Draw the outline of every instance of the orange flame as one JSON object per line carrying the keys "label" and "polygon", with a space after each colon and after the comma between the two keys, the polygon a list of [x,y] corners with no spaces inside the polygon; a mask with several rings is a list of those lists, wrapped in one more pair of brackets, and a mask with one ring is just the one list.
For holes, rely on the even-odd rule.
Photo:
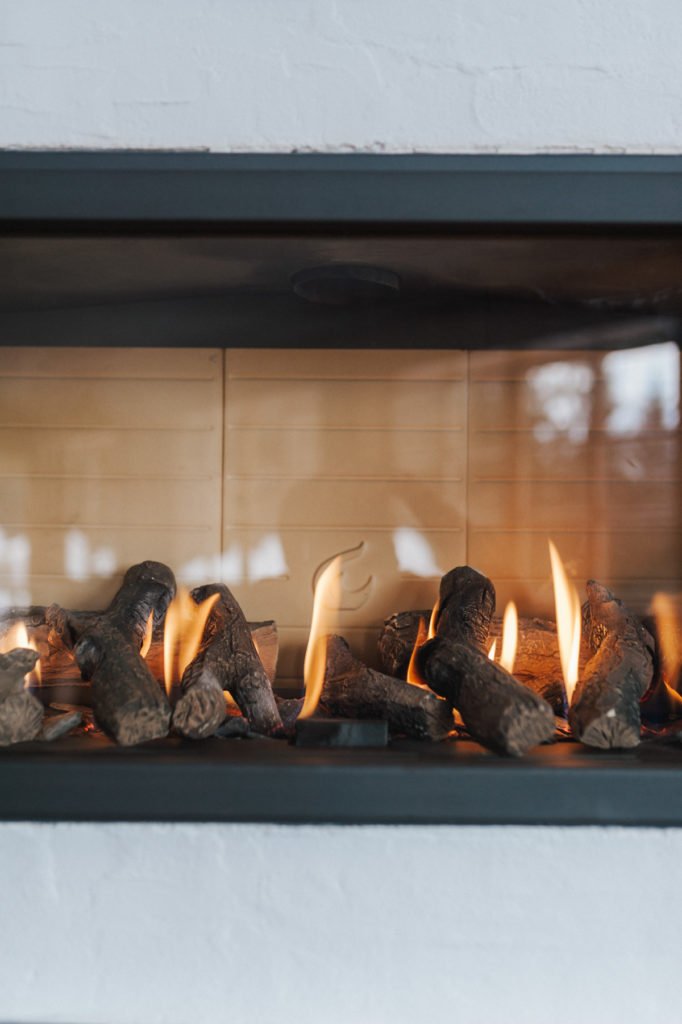
{"label": "orange flame", "polygon": [[573,584],[569,581],[565,568],[555,545],[550,539],[549,544],[555,601],[558,638],[561,664],[567,699],[569,704],[578,679],[581,631],[581,609],[579,597]]}
{"label": "orange flame", "polygon": [[335,630],[341,595],[341,556],[336,556],[319,576],[315,587],[310,632],[304,660],[304,675],[305,697],[299,718],[309,718],[316,710],[323,687],[326,664],[327,636]]}
{"label": "orange flame", "polygon": [[151,646],[153,632],[154,612],[151,611],[148,618],[146,626],[145,633],[142,645],[140,649],[140,656],[144,659],[146,658]]}
{"label": "orange flame", "polygon": [[500,658],[500,664],[507,672],[512,673],[518,644],[518,613],[514,602],[509,602],[505,609],[503,620],[502,648]]}
{"label": "orange flame", "polygon": [[496,660],[495,659],[497,644],[497,639],[494,639],[489,649],[488,654],[488,658],[492,661]]}
{"label": "orange flame", "polygon": [[408,666],[406,677],[407,682],[417,686],[426,687],[426,684],[419,670],[417,663],[417,657],[419,649],[425,643],[428,638],[428,633],[426,623],[423,617],[420,616],[417,635]]}
{"label": "orange flame", "polygon": [[680,671],[682,667],[682,597],[659,592],[655,594],[652,603],[652,610],[655,617],[661,654],[662,669],[665,681],[673,689],[677,689],[680,681]]}
{"label": "orange flame", "polygon": [[[0,653],[6,653],[17,648],[31,649],[39,654],[38,646],[33,639],[29,637],[25,622],[17,619],[9,628],[0,641]],[[42,677],[39,658],[33,670],[26,674],[23,686],[28,687],[32,684],[41,685]]]}
{"label": "orange flame", "polygon": [[180,681],[187,666],[195,656],[201,643],[206,622],[212,609],[219,597],[218,592],[197,605],[185,587],[180,587],[166,612],[164,627],[164,679],[166,691],[170,695],[173,685]]}
{"label": "orange flame", "polygon": [[427,638],[429,640],[434,638],[436,634],[436,628],[439,610],[440,610],[440,600],[437,598],[434,604],[429,623]]}

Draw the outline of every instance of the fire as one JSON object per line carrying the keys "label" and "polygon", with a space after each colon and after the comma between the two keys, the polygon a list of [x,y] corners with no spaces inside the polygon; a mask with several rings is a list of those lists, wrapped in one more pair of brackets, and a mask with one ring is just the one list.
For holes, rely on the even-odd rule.
{"label": "fire", "polygon": [[509,602],[505,609],[503,620],[502,648],[500,658],[500,664],[507,672],[512,673],[518,644],[518,613],[514,602]]}
{"label": "fire", "polygon": [[151,646],[153,631],[154,611],[151,611],[147,621],[143,642],[140,650],[140,654],[143,659],[146,658]]}
{"label": "fire", "polygon": [[420,616],[417,635],[408,666],[406,679],[409,683],[429,689],[421,674],[417,662],[418,651],[425,642],[434,638],[436,634],[436,626],[440,604],[439,599],[436,599],[430,617],[428,628],[426,627],[425,620]]}
{"label": "fire", "polygon": [[436,628],[439,610],[440,610],[440,602],[437,598],[432,610],[429,624],[427,638],[429,640],[434,638],[436,634]]}
{"label": "fire", "polygon": [[186,588],[180,587],[166,612],[164,627],[164,679],[166,691],[170,695],[174,683],[179,682],[187,666],[195,656],[200,646],[206,622],[212,609],[219,597],[218,592],[197,605]]}
{"label": "fire", "polygon": [[655,617],[661,653],[662,666],[664,679],[672,689],[677,689],[680,679],[680,670],[682,666],[682,601],[679,596],[662,593],[656,593],[652,601],[652,610]]}
{"label": "fire", "polygon": [[420,615],[417,635],[410,659],[407,671],[406,680],[413,685],[426,686],[424,679],[422,677],[417,664],[417,657],[419,649],[425,643],[428,638],[428,632],[425,620]]}
{"label": "fire", "polygon": [[[31,649],[38,652],[38,647],[34,640],[30,638],[24,620],[16,620],[0,640],[0,653],[6,653],[17,648]],[[42,681],[40,659],[36,663],[34,669],[25,676],[25,684],[26,688],[32,684],[40,686]]]}
{"label": "fire", "polygon": [[492,661],[496,660],[495,659],[497,645],[497,641],[498,640],[494,639],[489,649],[488,654],[488,658]]}
{"label": "fire", "polygon": [[337,556],[331,561],[318,578],[315,588],[310,632],[304,660],[304,674],[305,698],[299,718],[309,718],[316,710],[323,687],[326,663],[327,636],[334,631],[341,597],[341,557]]}
{"label": "fire", "polygon": [[567,699],[570,703],[578,677],[581,631],[581,610],[580,601],[575,587],[568,579],[564,565],[554,544],[550,539],[549,544],[555,600],[558,638],[561,664]]}

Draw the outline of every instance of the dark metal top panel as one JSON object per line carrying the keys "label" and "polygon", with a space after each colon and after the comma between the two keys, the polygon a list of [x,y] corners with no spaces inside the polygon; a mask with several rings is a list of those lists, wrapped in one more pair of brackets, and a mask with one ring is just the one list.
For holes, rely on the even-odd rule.
{"label": "dark metal top panel", "polygon": [[363,824],[461,824],[682,826],[682,745],[651,740],[632,752],[599,752],[568,742],[540,748],[521,761],[500,758],[467,741],[430,745],[404,741],[394,743],[390,750],[314,750],[293,748],[283,742],[263,740],[213,740],[194,745],[170,739],[136,749],[123,749],[93,738],[62,739],[56,746],[29,744],[0,752],[0,820],[145,821],[188,821]]}
{"label": "dark metal top panel", "polygon": [[253,154],[118,152],[0,152],[0,221],[44,231],[54,224],[91,225],[121,224],[176,225],[247,225],[252,228],[297,225],[538,225],[682,225],[682,156],[517,156]]}

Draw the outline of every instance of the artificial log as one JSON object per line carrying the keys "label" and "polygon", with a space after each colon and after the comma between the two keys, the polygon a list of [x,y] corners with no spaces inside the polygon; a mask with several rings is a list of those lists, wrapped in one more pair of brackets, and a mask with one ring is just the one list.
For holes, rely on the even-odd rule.
{"label": "artificial log", "polygon": [[[64,700],[77,702],[86,699],[86,695],[76,693],[85,689],[70,649],[66,647],[59,632],[51,629],[47,622],[48,617],[52,622],[55,612],[55,606],[34,606],[13,609],[0,619],[0,637],[18,621],[23,621],[28,628],[31,641],[36,644],[40,654],[42,687],[53,692],[55,687],[59,688]],[[277,624],[272,620],[249,623],[252,638],[269,679],[274,683],[278,658],[279,644]],[[155,629],[150,648],[145,659],[156,679],[163,679],[163,664],[164,656],[163,627]],[[105,613],[101,611],[68,611],[69,620],[78,622],[80,630],[84,629],[86,624],[91,624]]]}
{"label": "artificial log", "polygon": [[334,716],[350,718],[378,718],[387,720],[390,733],[436,741],[444,739],[453,730],[453,718],[448,704],[427,689],[385,675],[369,668],[355,658],[345,640],[337,635],[328,638],[325,678],[321,699],[322,708]]}
{"label": "artificial log", "polygon": [[[533,619],[519,619],[518,642],[512,673],[517,681],[528,687],[549,703],[557,716],[566,717],[567,710],[565,689],[562,672],[557,633],[555,623],[533,617]],[[497,652],[501,651],[502,635],[503,629],[502,620],[495,618],[491,624],[489,642],[497,641]],[[585,653],[581,660],[582,665],[586,662],[589,653],[585,644]]]}
{"label": "artificial log", "polygon": [[279,714],[283,724],[284,731],[287,736],[293,736],[295,729],[295,725],[303,706],[304,701],[304,697],[286,698],[282,698],[276,695],[276,700]]}
{"label": "artificial log", "polygon": [[150,617],[160,622],[175,592],[175,581],[171,570],[159,563],[145,562],[128,569],[122,586],[105,613],[95,618],[75,616],[53,605],[46,613],[51,632],[72,650],[83,679],[91,681],[92,706],[98,725],[121,745],[131,745],[166,736],[170,721],[170,709],[166,696],[139,652],[144,639]]}
{"label": "artificial log", "polygon": [[33,669],[38,659],[37,652],[19,647],[5,654],[0,654],[0,746],[32,740],[40,733],[43,719],[43,704],[24,687],[24,676]]}
{"label": "artificial log", "polygon": [[378,642],[378,648],[380,664],[383,671],[390,676],[405,679],[412,652],[418,637],[420,622],[428,624],[431,612],[426,610],[421,611],[405,611],[395,613],[385,620]]}
{"label": "artificial log", "polygon": [[652,681],[654,641],[643,625],[607,588],[591,579],[587,584],[588,604],[583,617],[584,628],[594,654],[587,664],[574,692],[569,711],[569,721],[575,737],[588,745],[603,748],[630,748],[639,744],[641,729],[640,704]]}
{"label": "artificial log", "polygon": [[455,642],[442,637],[435,637],[420,648],[418,662],[424,678],[434,692],[445,698],[450,706],[458,710],[469,732],[483,744],[503,753],[520,757],[532,747],[553,738],[555,725],[553,711],[549,704],[532,691],[518,682],[500,666],[492,661],[482,652],[468,644]]}
{"label": "artificial log", "polygon": [[215,594],[219,596],[209,615],[199,651],[184,673],[181,685],[182,693],[174,712],[173,725],[180,734],[188,738],[200,738],[213,734],[227,716],[223,690],[229,691],[254,732],[270,735],[281,731],[282,724],[270,681],[256,650],[249,626],[237,601],[225,585],[213,584],[194,589],[191,596],[198,604]]}
{"label": "artificial log", "polygon": [[91,682],[92,706],[97,724],[121,745],[128,746],[167,736],[169,728],[171,713],[166,696],[137,650],[123,638],[119,631],[103,616],[99,621],[87,628],[74,645],[74,654],[84,680]]}
{"label": "artificial log", "polygon": [[62,737],[67,735],[82,724],[83,720],[82,712],[76,711],[53,715],[45,719],[40,735],[40,739],[47,742],[52,742]]}
{"label": "artificial log", "polygon": [[490,579],[468,566],[462,566],[453,569],[442,578],[440,585],[438,610],[435,625],[435,631],[437,636],[446,638],[454,642],[467,644],[482,649],[486,646],[490,624],[495,608],[495,589]]}
{"label": "artificial log", "polygon": [[[518,644],[513,671],[514,677],[550,703],[556,715],[566,715],[565,692],[555,623],[548,620],[537,618],[521,618],[519,622]],[[405,678],[411,654],[417,639],[420,620],[427,622],[431,612],[423,610],[397,612],[385,621],[379,640],[379,653],[382,670],[399,678]],[[497,639],[498,653],[501,649],[502,627],[502,617],[496,616],[491,620],[487,642],[488,646]],[[581,665],[585,665],[591,653],[585,642],[581,649]]]}
{"label": "artificial log", "polygon": [[0,655],[0,702],[11,696],[21,692],[24,687],[25,676],[34,669],[39,656],[36,651],[26,648],[16,648],[8,652]]}

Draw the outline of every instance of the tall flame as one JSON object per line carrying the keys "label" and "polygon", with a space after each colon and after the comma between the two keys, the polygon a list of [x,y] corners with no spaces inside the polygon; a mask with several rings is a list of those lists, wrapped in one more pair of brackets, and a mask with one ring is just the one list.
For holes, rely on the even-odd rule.
{"label": "tall flame", "polygon": [[436,634],[436,628],[440,606],[440,600],[437,598],[434,604],[429,623],[427,638],[429,640],[434,638]]}
{"label": "tall flame", "polygon": [[[30,649],[39,653],[37,645],[33,639],[29,637],[25,622],[20,619],[12,624],[0,641],[0,653],[6,653],[17,648]],[[33,670],[26,674],[24,682],[25,688],[35,683],[40,687],[42,679],[41,668],[39,658]]]}
{"label": "tall flame", "polygon": [[500,664],[507,672],[512,673],[518,644],[518,613],[514,602],[508,602],[504,612],[503,623],[502,648],[500,658]]}
{"label": "tall flame", "polygon": [[173,685],[180,681],[187,666],[195,656],[200,646],[205,626],[211,611],[219,597],[218,593],[212,595],[199,604],[195,603],[186,587],[179,587],[175,597],[166,611],[164,627],[164,679],[166,691],[170,695]]}
{"label": "tall flame", "polygon": [[578,678],[581,631],[581,609],[579,597],[573,584],[569,581],[565,568],[555,545],[550,539],[549,545],[555,600],[557,626],[560,658],[567,699],[570,703]]}
{"label": "tall flame", "polygon": [[420,616],[417,635],[408,666],[406,677],[407,682],[420,686],[426,686],[425,682],[419,670],[417,663],[417,657],[419,649],[426,641],[428,637],[428,630],[424,618]]}
{"label": "tall flame", "polygon": [[677,689],[680,681],[680,671],[682,667],[682,601],[681,597],[660,592],[655,594],[652,603],[652,610],[655,616],[662,663],[663,674],[665,681],[673,689]]}
{"label": "tall flame", "polygon": [[335,630],[341,596],[341,556],[336,556],[319,576],[315,588],[310,631],[304,662],[304,674],[305,696],[300,718],[310,717],[317,708],[323,687],[326,664],[327,636]]}

